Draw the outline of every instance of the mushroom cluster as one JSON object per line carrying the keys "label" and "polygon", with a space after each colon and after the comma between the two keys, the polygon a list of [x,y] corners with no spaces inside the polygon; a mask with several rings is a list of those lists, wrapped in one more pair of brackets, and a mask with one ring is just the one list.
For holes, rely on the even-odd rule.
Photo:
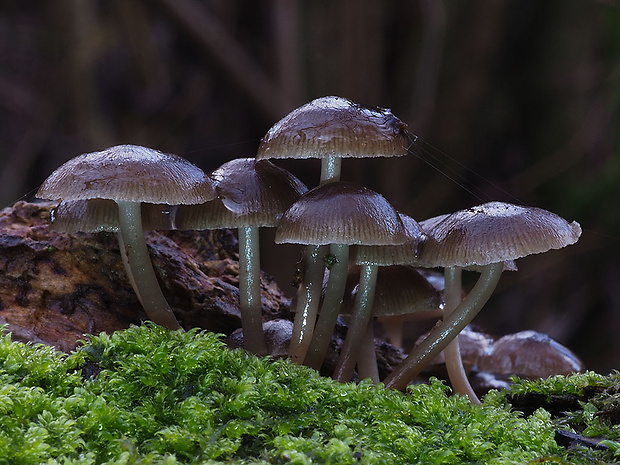
{"label": "mushroom cluster", "polygon": [[[370,110],[341,97],[318,98],[290,113],[272,127],[262,139],[255,158],[237,158],[208,174],[180,157],[129,144],[79,156],[65,163],[44,182],[36,196],[60,202],[53,215],[51,227],[63,231],[116,231],[128,277],[149,319],[172,330],[181,327],[158,284],[144,239],[143,229],[238,229],[239,241],[239,283],[243,346],[255,354],[267,354],[260,294],[259,227],[276,227],[276,242],[305,245],[288,355],[293,361],[319,369],[323,365],[338,318],[342,315],[348,321],[348,330],[332,377],[345,382],[351,378],[356,366],[360,377],[369,377],[375,382],[384,381],[387,387],[402,389],[442,351],[453,389],[478,401],[468,381],[460,355],[458,336],[490,298],[503,270],[516,270],[514,259],[574,244],[582,234],[579,226],[543,209],[493,202],[418,222],[395,209],[382,195],[362,186],[340,181],[342,158],[393,157],[408,155],[412,139],[403,122],[386,109]],[[418,315],[438,320],[432,331],[385,380],[379,378],[374,351],[373,321],[378,318],[388,325],[393,343],[400,340],[399,321]],[[321,158],[321,175],[318,186],[309,190],[295,176],[267,160],[282,158]],[[479,271],[479,280],[463,299],[461,270]],[[421,270],[443,267],[445,287],[437,290]]]}

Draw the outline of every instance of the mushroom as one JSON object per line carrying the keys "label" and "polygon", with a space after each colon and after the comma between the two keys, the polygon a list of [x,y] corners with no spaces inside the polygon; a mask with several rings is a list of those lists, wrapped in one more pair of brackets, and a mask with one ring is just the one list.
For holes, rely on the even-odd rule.
{"label": "mushroom", "polygon": [[[409,137],[405,130],[406,125],[387,109],[370,110],[343,97],[327,96],[312,101],[296,109],[275,124],[266,134],[261,141],[256,158],[316,158],[321,159],[321,175],[320,184],[339,181],[342,158],[386,157],[403,156],[408,153]],[[316,317],[323,273],[323,258],[326,248],[310,244],[304,251],[303,270],[304,278],[299,288],[290,357],[295,362],[302,363],[307,345],[307,330]],[[341,275],[346,269],[346,257],[342,254],[342,248],[335,246],[331,252],[334,261],[341,264]]]}
{"label": "mushroom", "polygon": [[[372,308],[371,316],[386,319],[399,318],[405,316],[433,317],[437,318],[440,314],[441,294],[417,271],[413,268],[408,266],[395,265],[382,267],[378,269],[376,285],[373,291]],[[348,350],[351,354],[349,359],[357,361],[360,379],[370,377],[375,383],[379,382],[374,342],[373,322],[368,322],[365,329],[360,323],[358,332],[365,331],[353,338],[353,326],[349,327],[345,341],[345,346],[348,341],[357,351]],[[352,316],[360,305],[357,301],[357,296],[362,290],[360,284],[360,275],[363,267],[353,265],[349,270],[345,295],[340,313]],[[347,366],[345,370],[343,364],[339,359],[340,370],[337,367],[334,377],[340,381],[347,381],[351,378],[352,370]],[[341,359],[344,352],[344,346],[341,352]]]}
{"label": "mushroom", "polygon": [[205,202],[215,197],[212,182],[204,172],[188,161],[176,155],[166,154],[149,148],[132,145],[120,145],[97,152],[82,154],[68,161],[51,174],[42,184],[36,195],[41,199],[70,201],[77,200],[106,199],[115,201],[118,209],[118,237],[120,249],[126,256],[126,271],[148,317],[155,322],[170,329],[181,328],[161,291],[151,262],[144,237],[141,212],[143,203],[175,205]]}
{"label": "mushroom", "polygon": [[256,157],[257,159],[272,158],[321,158],[321,184],[340,180],[341,158],[393,157],[407,155],[409,145],[409,138],[405,130],[406,124],[392,114],[389,109],[371,110],[342,97],[329,96],[316,99],[296,109],[275,124],[262,139]]}
{"label": "mushroom", "polygon": [[[330,266],[330,275],[316,329],[313,331],[316,313],[308,313],[303,316],[305,331],[294,333],[290,351],[298,356],[297,361],[317,369],[321,366],[330,341],[344,293],[348,263],[349,245],[358,244],[373,244],[377,245],[401,243],[406,240],[405,230],[399,215],[384,197],[374,191],[351,183],[341,182],[332,182],[324,184],[305,193],[285,212],[278,225],[275,239],[276,243],[294,243],[310,245],[322,245],[331,244],[331,250],[336,259]],[[371,275],[367,279],[374,279]]]}
{"label": "mushroom", "polygon": [[576,372],[584,372],[584,366],[582,362],[574,353],[545,334],[529,330],[503,336],[492,343],[491,347],[478,360],[478,370],[504,375],[516,375],[530,379],[546,378],[553,375],[566,375]]}
{"label": "mushroom", "polygon": [[[505,262],[533,254],[561,248],[575,243],[581,235],[581,228],[577,222],[569,223],[557,215],[539,208],[519,206],[501,202],[491,202],[445,216],[441,221],[429,220],[432,228],[425,230],[428,236],[421,249],[420,261],[430,267],[443,266],[455,279],[461,268],[476,266],[482,267],[480,278],[466,297],[461,301],[459,288],[458,297],[450,298],[446,306],[456,305],[454,310],[445,316],[443,322],[433,329],[425,340],[413,349],[409,355],[386,379],[386,387],[402,389],[473,319],[490,297],[501,275]],[[446,294],[449,286],[455,288],[447,279],[446,284]],[[471,391],[467,378],[465,389]],[[426,222],[421,222],[423,229]]]}
{"label": "mushroom", "polygon": [[274,227],[286,209],[307,189],[305,185],[289,172],[276,166],[267,160],[258,161],[253,158],[241,158],[227,162],[212,173],[219,199],[200,205],[179,206],[176,212],[175,224],[178,229],[198,229],[237,228],[239,236],[239,279],[240,305],[244,347],[251,352],[262,355],[267,355],[262,323],[259,238],[259,227]]}

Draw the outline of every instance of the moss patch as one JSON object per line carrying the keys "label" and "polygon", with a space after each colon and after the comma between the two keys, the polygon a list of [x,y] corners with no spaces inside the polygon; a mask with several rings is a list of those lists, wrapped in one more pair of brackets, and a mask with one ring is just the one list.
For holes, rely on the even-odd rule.
{"label": "moss patch", "polygon": [[527,416],[511,410],[510,402],[503,394],[490,395],[482,406],[471,405],[467,399],[448,395],[447,388],[438,381],[413,387],[406,395],[367,384],[340,384],[289,362],[256,358],[242,351],[228,351],[216,335],[200,331],[170,332],[149,324],[109,335],[94,336],[76,352],[66,355],[45,346],[16,343],[7,334],[0,339],[0,463],[40,464],[217,463],[382,463],[523,463],[561,460],[565,451],[554,441],[555,426],[549,413],[539,408]]}
{"label": "moss patch", "polygon": [[491,394],[487,400],[502,403],[508,402],[516,409],[527,415],[542,407],[551,414],[555,429],[557,442],[565,447],[564,459],[571,462],[588,463],[610,463],[620,459],[620,373],[616,371],[607,376],[591,372],[566,376],[554,376],[544,380],[533,381],[514,379],[510,392],[498,392]]}

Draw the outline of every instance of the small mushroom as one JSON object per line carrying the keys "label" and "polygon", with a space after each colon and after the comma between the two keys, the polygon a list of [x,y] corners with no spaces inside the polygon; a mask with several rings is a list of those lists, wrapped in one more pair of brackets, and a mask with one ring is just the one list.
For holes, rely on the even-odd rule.
{"label": "small mushroom", "polygon": [[307,189],[303,183],[287,171],[274,165],[267,160],[257,161],[253,158],[239,158],[226,163],[212,173],[219,199],[200,205],[179,206],[174,219],[177,229],[198,229],[237,228],[239,235],[239,288],[244,347],[251,352],[262,355],[267,354],[262,324],[259,237],[259,227],[274,227],[286,209]]}
{"label": "small mushroom", "polygon": [[118,238],[121,251],[125,253],[127,273],[148,317],[157,323],[170,329],[181,328],[160,289],[152,266],[144,238],[142,214],[142,203],[175,205],[205,202],[215,197],[212,182],[202,170],[183,158],[144,147],[132,145],[120,145],[97,152],[82,154],[68,161],[51,174],[42,184],[36,195],[41,199],[70,201],[98,199],[108,199],[116,202],[118,211]]}
{"label": "small mushroom", "polygon": [[330,265],[330,275],[317,326],[313,331],[317,310],[301,315],[296,315],[296,323],[290,352],[296,356],[296,361],[304,363],[317,369],[321,366],[333,332],[344,292],[348,263],[349,245],[358,244],[384,244],[403,243],[406,239],[403,223],[396,211],[383,196],[369,189],[351,183],[341,182],[330,182],[322,185],[305,193],[290,207],[279,222],[275,239],[276,243],[296,243],[310,245],[331,245],[332,256],[336,258]]}
{"label": "small mushroom", "polygon": [[360,261],[360,249],[367,251],[371,249],[382,249],[386,252],[394,249],[404,243],[411,249],[417,250],[418,245],[425,237],[420,227],[414,219],[406,215],[397,214],[403,224],[405,241],[394,242],[388,245],[366,244],[357,247],[355,262],[362,266],[358,290],[355,301],[352,320],[345,339],[333,377],[341,381],[349,380],[352,376],[355,364],[358,359],[358,352],[364,333],[368,331],[375,293],[377,275],[380,266],[384,265],[386,257],[377,257],[372,261],[367,255]]}
{"label": "small mushroom", "polygon": [[[428,338],[414,348],[405,361],[386,378],[386,387],[401,389],[423,369],[425,365],[443,350],[474,317],[489,299],[499,280],[505,262],[533,254],[561,248],[575,243],[581,235],[581,228],[577,222],[569,223],[557,215],[539,208],[518,206],[501,202],[491,202],[451,214],[438,221],[428,220],[433,226],[425,231],[429,237],[421,247],[420,262],[429,267],[444,267],[455,281],[451,284],[446,280],[446,307],[452,307],[453,311],[447,312],[443,322],[431,331]],[[448,288],[456,289],[457,275],[463,267],[482,266],[480,277],[468,295],[461,301],[460,289],[453,292],[454,297],[448,297]],[[473,392],[463,374],[464,388]]]}
{"label": "small mushroom", "polygon": [[584,366],[580,359],[568,349],[545,334],[535,331],[528,330],[504,336],[496,340],[486,352],[482,354],[478,362],[478,370],[504,375],[516,375],[530,379],[537,379],[546,378],[553,375],[567,375],[572,373],[584,371]]}
{"label": "small mushroom", "polygon": [[[288,352],[292,331],[293,323],[286,319],[273,319],[265,322],[263,326],[264,330],[267,353],[271,358],[278,359],[288,358]],[[231,348],[235,348],[244,347],[243,339],[243,331],[241,327],[232,333],[227,339],[227,345]]]}
{"label": "small mushroom", "polygon": [[[397,318],[416,315],[427,318],[440,316],[441,294],[414,268],[406,266],[395,265],[378,268],[376,284],[373,293],[371,317],[381,318],[383,322]],[[357,363],[360,379],[370,377],[375,383],[379,383],[374,341],[374,334],[372,322],[368,322],[364,333],[358,335],[356,339],[351,339],[352,327],[349,328],[345,341],[349,340],[349,345],[354,345],[358,352],[349,349]],[[357,309],[357,294],[361,291],[360,278],[362,266],[352,266],[349,270],[345,295],[340,313],[347,315],[353,315]],[[346,366],[339,360],[340,368],[337,368],[334,377],[340,381],[348,381],[351,376],[351,367]],[[341,352],[344,353],[344,346]]]}

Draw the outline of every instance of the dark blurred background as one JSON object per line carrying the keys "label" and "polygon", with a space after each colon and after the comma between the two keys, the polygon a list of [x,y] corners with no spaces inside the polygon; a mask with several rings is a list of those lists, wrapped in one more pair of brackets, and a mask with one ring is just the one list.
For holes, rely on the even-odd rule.
{"label": "dark blurred background", "polygon": [[[404,0],[399,1],[363,0],[50,0],[43,2],[5,0],[0,7],[0,200],[5,207],[23,196],[28,199],[41,181],[61,163],[81,153],[123,143],[139,144],[182,155],[208,171],[233,158],[254,156],[260,139],[273,123],[301,104],[320,96],[339,95],[371,107],[389,107],[418,137],[415,154],[401,159],[345,161],[343,179],[362,183],[383,194],[400,210],[420,220],[495,199],[541,207],[580,222],[585,232],[576,246],[520,260],[518,273],[505,273],[498,291],[475,323],[495,335],[533,328],[547,333],[579,354],[590,368],[604,373],[620,368],[620,151],[618,136],[620,84],[620,3],[610,0],[480,0],[476,1]],[[296,250],[270,247],[263,251],[263,267],[278,278],[289,295]],[[319,165],[315,161],[280,162],[312,187],[317,184]]]}

